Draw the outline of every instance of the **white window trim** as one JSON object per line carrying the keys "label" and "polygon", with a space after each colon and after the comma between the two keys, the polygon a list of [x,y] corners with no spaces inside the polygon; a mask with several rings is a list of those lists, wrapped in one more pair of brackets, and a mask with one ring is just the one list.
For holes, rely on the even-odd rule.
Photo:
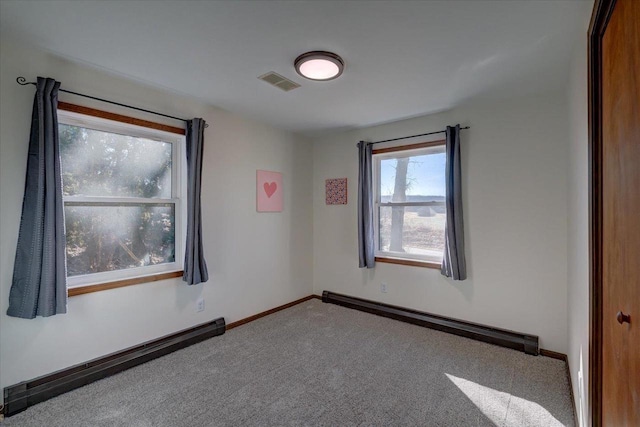
{"label": "white window trim", "polygon": [[63,196],[63,203],[70,202],[87,203],[124,202],[128,203],[169,204],[174,204],[175,220],[175,261],[170,263],[124,269],[120,270],[67,277],[67,289],[126,279],[137,278],[162,273],[183,270],[184,252],[186,237],[186,222],[187,214],[186,197],[187,193],[186,184],[186,176],[185,136],[149,128],[63,110],[58,110],[58,123],[64,124],[160,141],[172,144],[172,190],[171,199],[153,198],[123,198],[101,197]]}
{"label": "white window trim", "polygon": [[420,254],[390,251],[384,251],[380,249],[380,224],[379,219],[380,207],[385,206],[444,206],[445,202],[392,202],[382,203],[380,191],[380,176],[381,160],[386,159],[392,159],[444,152],[444,144],[440,144],[429,147],[425,147],[377,154],[372,155],[373,190],[374,206],[374,225],[375,257],[402,260],[416,261],[441,265],[443,256],[442,252],[432,251],[432,254]]}

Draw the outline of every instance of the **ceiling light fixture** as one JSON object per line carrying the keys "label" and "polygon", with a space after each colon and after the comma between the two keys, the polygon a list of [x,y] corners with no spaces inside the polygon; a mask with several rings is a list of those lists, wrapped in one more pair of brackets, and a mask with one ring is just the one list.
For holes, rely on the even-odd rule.
{"label": "ceiling light fixture", "polygon": [[337,55],[331,52],[319,51],[312,51],[303,54],[297,57],[294,63],[296,71],[302,76],[311,80],[322,81],[326,81],[334,79],[340,76],[344,69],[344,61]]}

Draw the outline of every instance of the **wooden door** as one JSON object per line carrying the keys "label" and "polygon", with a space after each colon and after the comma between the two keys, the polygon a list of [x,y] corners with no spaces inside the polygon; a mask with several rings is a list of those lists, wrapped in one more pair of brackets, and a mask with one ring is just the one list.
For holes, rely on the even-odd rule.
{"label": "wooden door", "polygon": [[640,0],[616,0],[602,38],[601,81],[602,195],[602,389],[602,425],[607,426],[640,426]]}

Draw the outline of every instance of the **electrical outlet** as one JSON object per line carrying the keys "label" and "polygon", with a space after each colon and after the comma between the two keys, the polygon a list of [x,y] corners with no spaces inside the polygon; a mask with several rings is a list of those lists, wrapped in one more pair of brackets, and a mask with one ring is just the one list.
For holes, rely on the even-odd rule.
{"label": "electrical outlet", "polygon": [[385,283],[381,283],[380,287],[380,291],[383,293],[387,293],[387,284]]}
{"label": "electrical outlet", "polygon": [[197,301],[197,311],[200,312],[204,311],[205,307],[205,303],[204,298],[199,298]]}

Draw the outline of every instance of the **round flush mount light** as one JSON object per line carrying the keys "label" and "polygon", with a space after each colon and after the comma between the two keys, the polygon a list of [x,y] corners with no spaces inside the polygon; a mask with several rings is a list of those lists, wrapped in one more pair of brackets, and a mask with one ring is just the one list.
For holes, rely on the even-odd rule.
{"label": "round flush mount light", "polygon": [[326,81],[334,79],[340,76],[344,69],[344,61],[337,55],[331,52],[319,51],[312,51],[303,54],[297,57],[294,63],[296,71],[302,76],[311,80],[322,81]]}

